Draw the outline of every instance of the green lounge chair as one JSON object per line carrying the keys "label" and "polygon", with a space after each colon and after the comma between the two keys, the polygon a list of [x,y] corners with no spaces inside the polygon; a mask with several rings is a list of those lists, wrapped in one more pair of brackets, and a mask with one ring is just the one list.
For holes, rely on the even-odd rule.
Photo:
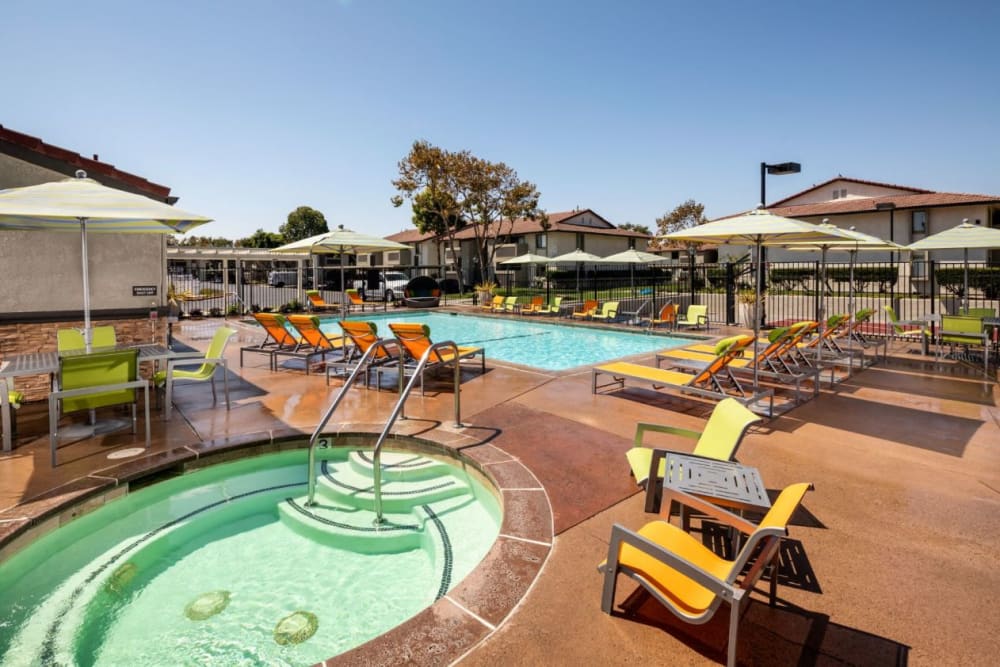
{"label": "green lounge chair", "polygon": [[709,327],[709,322],[707,314],[707,305],[699,305],[691,304],[684,315],[679,315],[676,322],[676,326],[689,326],[699,328],[704,325],[707,330]]}
{"label": "green lounge chair", "polygon": [[[154,376],[153,381],[157,389],[165,389],[166,399],[164,410],[164,419],[169,420],[171,414],[173,385],[178,380],[195,381],[193,382],[211,381],[213,404],[217,402],[217,397],[214,378],[217,366],[221,364],[223,371],[224,394],[226,401],[226,410],[230,409],[227,362],[223,355],[229,339],[236,334],[236,330],[225,327],[219,327],[216,332],[203,358],[168,359],[166,370],[157,372]],[[175,368],[179,365],[190,365],[197,363],[201,365],[195,370],[186,370]]]}
{"label": "green lounge chair", "polygon": [[554,315],[559,315],[561,303],[565,297],[560,296],[556,296],[551,304],[543,306],[537,311],[537,314]]}
{"label": "green lounge chair", "polygon": [[591,315],[591,319],[601,321],[612,322],[616,320],[618,313],[619,301],[607,301],[602,304],[600,311]]}
{"label": "green lounge chair", "polygon": [[[672,426],[641,422],[637,424],[633,447],[626,454],[629,465],[638,485],[647,489],[646,512],[659,512],[662,493],[662,480],[664,473],[664,457],[667,450],[643,446],[643,440],[646,433],[664,433],[698,440],[691,454],[698,456],[721,460],[733,460],[742,440],[752,425],[762,421],[760,417],[749,410],[733,398],[725,398],[716,405],[702,432]],[[652,475],[657,482],[650,485],[649,480]]]}
{"label": "green lounge chair", "polygon": [[132,404],[132,432],[136,433],[137,388],[144,391],[145,423],[146,427],[145,442],[147,450],[150,444],[148,385],[147,381],[138,377],[137,350],[129,350],[70,355],[60,359],[58,388],[50,393],[49,406],[51,462],[53,467],[57,466],[58,424],[60,414],[124,404]]}

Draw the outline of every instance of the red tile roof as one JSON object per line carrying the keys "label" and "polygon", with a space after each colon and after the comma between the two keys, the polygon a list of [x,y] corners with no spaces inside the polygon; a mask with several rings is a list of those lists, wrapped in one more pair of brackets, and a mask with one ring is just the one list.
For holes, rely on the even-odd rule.
{"label": "red tile roof", "polygon": [[82,169],[87,172],[88,176],[106,185],[137,193],[162,201],[167,201],[170,193],[169,187],[154,183],[136,175],[122,171],[107,163],[85,157],[78,153],[43,142],[41,139],[5,128],[0,124],[0,151],[18,158],[70,176],[74,176],[77,169]]}
{"label": "red tile roof", "polygon": [[930,194],[934,191],[923,189],[874,181],[838,176],[808,188],[778,201],[771,203],[768,207],[769,211],[788,201],[810,192],[824,188],[835,182],[840,181],[876,186],[908,191],[915,194]]}
{"label": "red tile roof", "polygon": [[914,209],[974,204],[987,204],[1000,203],[1000,196],[956,193],[922,193],[906,195],[890,195],[878,197],[840,199],[824,202],[781,207],[769,207],[769,211],[777,215],[794,218],[852,214],[876,211],[879,203],[894,203],[896,209]]}
{"label": "red tile roof", "polygon": [[[623,230],[617,228],[591,209],[549,213],[550,232],[583,232],[591,234],[649,239],[647,235],[631,230]],[[518,219],[512,222],[504,222],[499,230],[502,235],[520,235],[541,232],[541,228],[538,220]],[[432,233],[423,234],[415,229],[410,229],[388,236],[387,239],[403,243],[415,243],[434,238]],[[607,224],[607,227],[597,227],[577,224],[570,221],[575,217],[584,213],[589,213]],[[456,238],[461,240],[475,238],[475,230],[470,226],[456,233]]]}

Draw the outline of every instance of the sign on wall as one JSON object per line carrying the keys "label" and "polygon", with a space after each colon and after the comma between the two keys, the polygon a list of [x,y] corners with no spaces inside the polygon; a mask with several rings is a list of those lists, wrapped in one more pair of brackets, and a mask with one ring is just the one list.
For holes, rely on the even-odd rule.
{"label": "sign on wall", "polygon": [[132,285],[132,296],[157,296],[157,285],[140,285],[138,286]]}

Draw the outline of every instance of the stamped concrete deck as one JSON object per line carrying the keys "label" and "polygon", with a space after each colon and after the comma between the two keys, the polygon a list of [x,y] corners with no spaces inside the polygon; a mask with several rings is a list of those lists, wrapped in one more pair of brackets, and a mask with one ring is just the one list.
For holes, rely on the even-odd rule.
{"label": "stamped concrete deck", "polygon": [[[820,396],[753,430],[740,449],[740,462],[758,467],[770,490],[803,480],[816,485],[793,522],[783,553],[778,606],[771,609],[757,593],[742,622],[738,653],[741,664],[994,664],[1000,645],[995,629],[1000,627],[997,518],[1000,507],[1000,414],[997,386],[960,367],[907,354],[900,343],[887,361],[822,390]],[[624,459],[637,421],[652,421],[699,429],[712,408],[708,403],[638,386],[591,394],[590,372],[544,373],[488,360],[485,376],[472,369],[462,374],[462,428],[453,427],[453,395],[447,381],[429,382],[426,396],[413,395],[398,430],[462,451],[496,479],[504,497],[506,514],[501,538],[484,565],[427,612],[331,664],[627,664],[631,663],[718,664],[725,656],[726,613],[702,627],[680,624],[623,577],[614,617],[600,612],[601,579],[594,567],[603,559],[612,522],[638,527],[648,520]],[[274,448],[300,445],[340,387],[291,367],[271,373],[264,356],[250,356],[241,370],[235,344],[231,348],[233,410],[213,409],[208,386],[190,385],[177,391],[172,421],[153,420],[154,445],[149,453],[118,461],[108,458],[138,443],[129,433],[101,436],[61,447],[59,468],[49,468],[44,407],[29,405],[20,412],[17,448],[0,461],[0,538],[56,522],[52,509],[78,498],[92,505],[123,491],[122,483],[217,451],[236,456],[251,442]],[[393,407],[396,392],[352,389],[333,432],[375,432]],[[190,323],[179,332],[183,341],[204,349],[215,324]],[[685,451],[692,443],[662,436],[650,441]],[[256,340],[253,330],[241,330],[241,345]]]}

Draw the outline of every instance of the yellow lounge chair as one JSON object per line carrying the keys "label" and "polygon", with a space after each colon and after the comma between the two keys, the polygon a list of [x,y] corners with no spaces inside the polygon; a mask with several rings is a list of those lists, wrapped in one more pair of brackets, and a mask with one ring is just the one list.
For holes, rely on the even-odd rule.
{"label": "yellow lounge chair", "polygon": [[596,312],[591,315],[591,319],[595,320],[611,322],[616,321],[618,313],[619,301],[609,301],[603,303],[599,312]]}
{"label": "yellow lounge chair", "polygon": [[727,666],[736,667],[738,625],[742,610],[749,601],[749,594],[766,570],[770,570],[769,602],[775,605],[780,540],[787,535],[787,525],[812,484],[800,483],[785,487],[759,524],[754,524],[705,500],[674,490],[667,490],[670,499],[709,515],[715,520],[749,536],[733,560],[721,558],[703,544],[701,536],[696,537],[662,519],[651,522],[635,532],[617,523],[613,526],[606,560],[597,567],[604,575],[601,606],[604,612],[612,614],[618,574],[624,574],[637,582],[679,619],[697,625],[710,621],[723,601],[730,605]]}
{"label": "yellow lounge chair", "polygon": [[709,322],[707,314],[707,305],[701,305],[691,304],[684,315],[678,316],[676,323],[677,327],[684,326],[688,326],[697,328],[704,326],[707,330],[709,327]]}
{"label": "yellow lounge chair", "polygon": [[498,295],[493,297],[491,301],[480,305],[481,309],[493,312],[497,311],[498,309],[502,309],[504,298],[503,296]]}
{"label": "yellow lounge chair", "polygon": [[330,312],[339,310],[339,304],[331,303],[327,303],[318,290],[306,290],[305,293],[310,303],[310,308],[314,311],[325,311]]}
{"label": "yellow lounge chair", "polygon": [[[766,396],[769,400],[768,416],[773,414],[773,390],[765,390],[757,395],[748,395],[727,366],[753,342],[753,336],[742,336],[737,338],[731,344],[708,364],[696,370],[694,374],[652,367],[626,362],[615,362],[598,366],[592,368],[592,393],[597,393],[597,389],[614,385],[624,389],[626,379],[650,383],[656,389],[667,387],[672,388],[684,393],[720,400],[729,396],[726,385],[733,387],[746,405]],[[602,385],[598,385],[598,378],[602,375],[612,376],[612,381]]]}
{"label": "yellow lounge chair", "polygon": [[[430,337],[430,328],[426,324],[416,323],[390,323],[389,327],[406,356],[418,363],[434,344]],[[453,349],[438,349],[431,352],[421,378],[421,391],[423,395],[423,376],[429,370],[441,367],[451,363],[457,363],[461,360],[480,356],[481,370],[485,374],[485,351],[482,347],[462,346],[457,346],[457,356]]]}
{"label": "yellow lounge chair", "polygon": [[513,313],[517,312],[519,310],[518,297],[516,296],[507,296],[504,302],[504,312]]}
{"label": "yellow lounge chair", "polygon": [[586,319],[591,317],[596,313],[598,306],[598,300],[585,300],[579,310],[575,310],[571,313],[571,317],[577,319]]}
{"label": "yellow lounge chair", "polygon": [[[662,481],[664,474],[664,457],[666,450],[643,446],[644,435],[649,432],[662,433],[697,439],[692,455],[721,460],[733,460],[743,438],[751,426],[761,421],[761,417],[753,413],[733,398],[725,398],[716,405],[702,432],[672,426],[641,422],[637,424],[633,447],[626,454],[632,472],[638,485],[647,491],[646,512],[658,512],[662,493]],[[651,484],[647,483],[651,476],[658,482]]]}

